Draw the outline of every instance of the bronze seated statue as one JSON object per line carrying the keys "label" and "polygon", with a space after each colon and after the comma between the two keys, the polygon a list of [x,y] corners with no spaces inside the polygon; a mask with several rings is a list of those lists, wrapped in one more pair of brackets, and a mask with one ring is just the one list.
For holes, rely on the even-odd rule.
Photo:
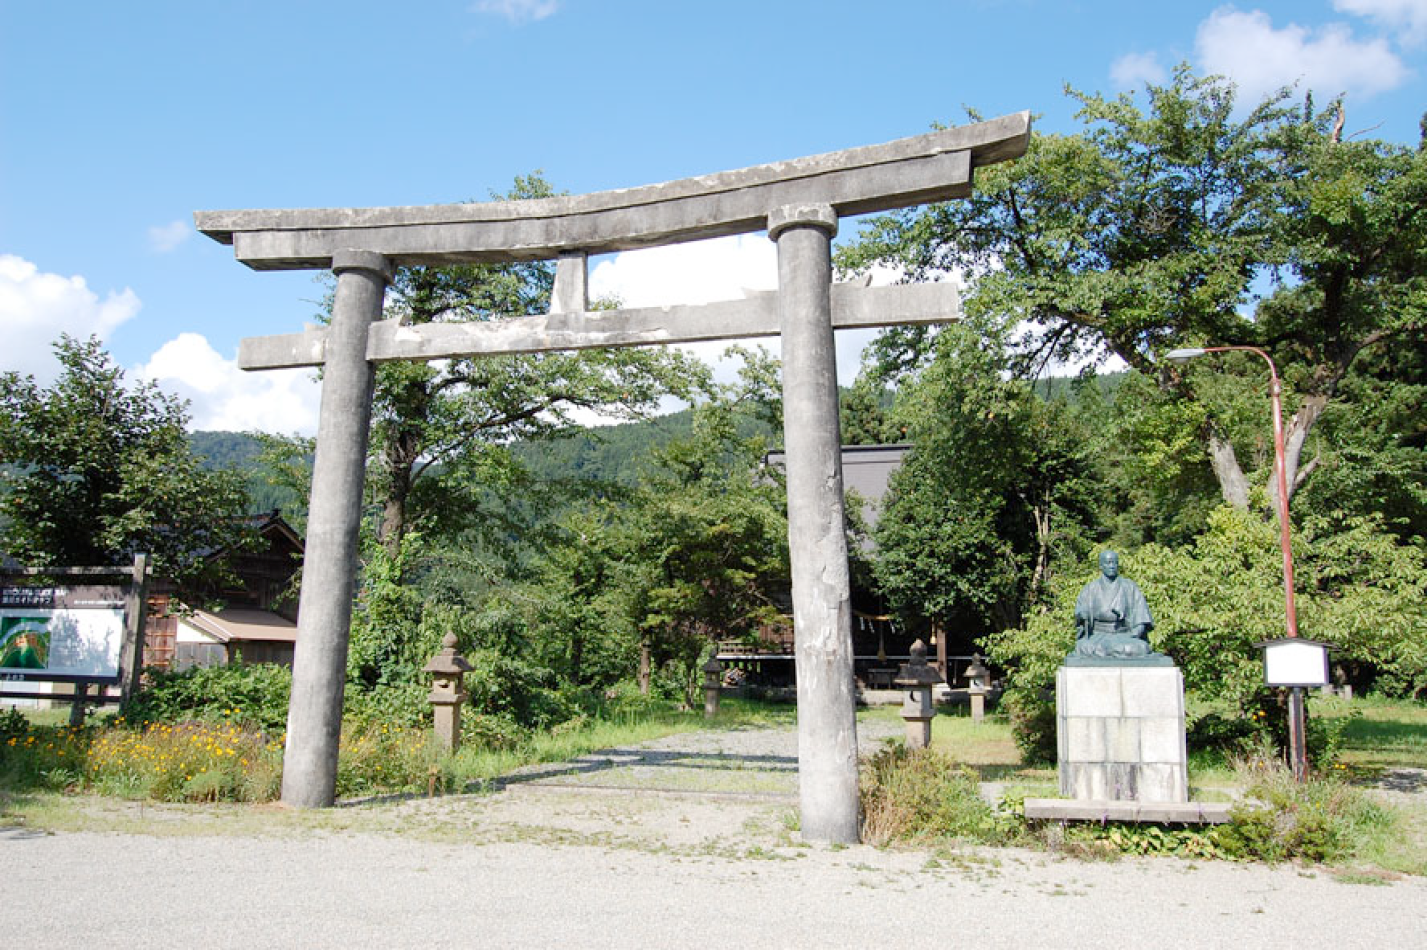
{"label": "bronze seated statue", "polygon": [[1169,658],[1154,651],[1148,642],[1148,633],[1154,625],[1144,596],[1135,582],[1119,575],[1119,557],[1114,551],[1104,551],[1098,559],[1102,574],[1083,588],[1077,599],[1074,616],[1077,643],[1065,662],[1071,665],[1110,664],[1127,661],[1156,665],[1173,663]]}

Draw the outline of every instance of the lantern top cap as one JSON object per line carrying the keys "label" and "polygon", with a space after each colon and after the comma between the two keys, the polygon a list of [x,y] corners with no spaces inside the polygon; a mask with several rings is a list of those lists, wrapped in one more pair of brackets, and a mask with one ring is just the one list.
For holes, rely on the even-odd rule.
{"label": "lantern top cap", "polygon": [[469,672],[473,670],[472,665],[456,651],[457,639],[454,633],[449,632],[442,638],[442,649],[423,667],[423,671],[440,675],[451,675]]}
{"label": "lantern top cap", "polygon": [[935,668],[928,665],[926,660],[927,650],[926,644],[918,638],[911,646],[909,662],[902,666],[894,683],[899,686],[915,686],[919,687],[930,686],[942,681],[940,672]]}

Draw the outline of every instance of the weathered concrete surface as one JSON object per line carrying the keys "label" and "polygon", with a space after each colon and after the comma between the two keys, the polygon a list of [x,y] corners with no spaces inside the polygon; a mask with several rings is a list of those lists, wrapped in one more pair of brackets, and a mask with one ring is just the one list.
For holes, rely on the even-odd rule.
{"label": "weathered concrete surface", "polygon": [[[563,292],[558,277],[549,315],[521,316],[475,323],[446,323],[405,326],[392,319],[372,326],[366,357],[371,362],[618,347],[776,336],[780,331],[777,292],[752,292],[743,299],[694,305],[592,311],[568,309],[567,300],[579,299],[583,286],[571,286]],[[959,319],[961,313],[958,287],[950,282],[867,287],[848,283],[832,286],[832,324],[836,330],[900,324],[937,323]],[[238,364],[245,371],[322,365],[328,329],[316,328],[299,333],[242,339]]]}
{"label": "weathered concrete surface", "polygon": [[581,313],[589,310],[588,287],[588,255],[582,251],[563,252],[558,259],[548,312],[553,314],[566,313]]}
{"label": "weathered concrete surface", "polygon": [[845,533],[837,386],[830,297],[831,273],[830,243],[838,220],[829,206],[783,208],[768,217],[768,230],[778,249],[788,513],[794,616],[800,770],[801,831],[807,840],[851,843],[859,840],[856,731],[849,574]]}
{"label": "weathered concrete surface", "polygon": [[337,283],[326,356],[303,569],[283,777],[283,802],[300,807],[330,806],[334,796],[349,630],[357,559],[358,533],[375,368],[366,360],[367,336],[372,321],[380,316],[385,289],[392,276],[391,264],[379,255],[360,251],[339,253],[332,261]]}
{"label": "weathered concrete surface", "polygon": [[1186,802],[1179,803],[1171,802],[1147,803],[1109,800],[1024,799],[1026,818],[1043,820],[1204,824],[1228,822],[1232,803]]}
{"label": "weathered concrete surface", "polygon": [[1186,803],[1188,794],[1183,678],[1177,667],[1103,666],[1062,666],[1057,674],[1056,701],[1060,794],[1082,801],[1113,800],[1164,803]]}
{"label": "weathered concrete surface", "polygon": [[533,200],[391,208],[214,211],[195,213],[197,228],[220,242],[234,245],[237,258],[255,269],[324,268],[338,249],[355,248],[376,251],[403,265],[552,259],[565,251],[603,253],[763,230],[769,209],[800,203],[825,202],[843,217],[970,195],[972,168],[1023,155],[1029,139],[1030,115],[1024,112],[891,142],[636,188]]}

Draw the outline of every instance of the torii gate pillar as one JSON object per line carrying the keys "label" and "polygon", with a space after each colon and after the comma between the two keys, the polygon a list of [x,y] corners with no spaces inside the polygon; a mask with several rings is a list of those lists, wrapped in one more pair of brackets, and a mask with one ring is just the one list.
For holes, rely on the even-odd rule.
{"label": "torii gate pillar", "polygon": [[855,691],[851,637],[850,586],[845,531],[840,429],[831,298],[831,241],[837,230],[837,215],[829,205],[782,207],[768,216],[768,235],[777,243],[779,283],[778,306],[781,330],[789,538],[793,596],[798,705],[799,778],[802,834],[809,840],[850,843],[859,841]]}
{"label": "torii gate pillar", "polygon": [[385,256],[369,251],[338,251],[331,263],[337,282],[327,343],[306,541],[282,786],[282,801],[297,807],[327,807],[334,801],[350,621],[357,568],[359,527],[375,368],[366,358],[370,325],[381,316],[386,285],[393,279],[394,269]]}

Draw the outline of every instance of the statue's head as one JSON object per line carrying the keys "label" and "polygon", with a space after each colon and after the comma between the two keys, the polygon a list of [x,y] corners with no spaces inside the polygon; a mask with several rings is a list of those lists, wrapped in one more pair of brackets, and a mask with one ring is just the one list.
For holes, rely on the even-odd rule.
{"label": "statue's head", "polygon": [[1099,555],[1098,563],[1100,569],[1105,576],[1112,580],[1118,576],[1119,568],[1119,560],[1117,552],[1106,550]]}

